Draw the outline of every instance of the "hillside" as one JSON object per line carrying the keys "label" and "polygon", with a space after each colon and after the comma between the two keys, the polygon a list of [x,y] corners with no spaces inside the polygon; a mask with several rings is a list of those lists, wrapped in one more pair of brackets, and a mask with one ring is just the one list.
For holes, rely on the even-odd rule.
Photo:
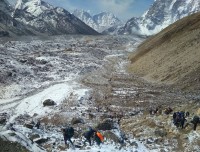
{"label": "hillside", "polygon": [[199,41],[200,35],[200,13],[197,13],[190,16],[184,18],[176,22],[160,32],[156,35],[148,39],[144,42],[138,47],[137,51],[130,55],[131,64],[129,67],[130,72],[134,73],[152,82],[163,84],[167,84],[186,90],[191,90],[195,91],[200,89],[200,78],[199,74],[200,70],[200,51],[199,47],[200,45]]}

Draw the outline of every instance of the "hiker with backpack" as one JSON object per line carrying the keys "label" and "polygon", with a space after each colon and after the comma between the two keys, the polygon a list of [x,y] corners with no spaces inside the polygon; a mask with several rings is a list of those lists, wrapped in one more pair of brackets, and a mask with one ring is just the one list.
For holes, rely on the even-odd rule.
{"label": "hiker with backpack", "polygon": [[200,118],[198,116],[194,116],[192,121],[190,122],[194,124],[194,125],[193,129],[196,130],[197,124],[200,123]]}
{"label": "hiker with backpack", "polygon": [[91,147],[91,138],[95,135],[93,134],[97,131],[95,130],[90,127],[87,129],[89,130],[84,133],[83,132],[83,136],[87,139],[85,139],[84,144],[84,146],[87,141],[88,141]]}
{"label": "hiker with backpack", "polygon": [[92,144],[91,143],[91,138],[94,137],[94,139],[96,142],[98,146],[102,143],[104,138],[102,134],[98,131],[95,130],[90,127],[89,127],[88,131],[86,131],[83,135],[86,139],[84,142],[84,146],[87,140],[88,141],[91,147]]}
{"label": "hiker with backpack", "polygon": [[104,138],[102,134],[98,131],[96,131],[94,137],[95,140],[98,146],[101,146],[99,145],[103,142]]}
{"label": "hiker with backpack", "polygon": [[74,146],[73,142],[71,140],[72,136],[73,138],[74,132],[74,128],[72,127],[67,126],[66,128],[62,129],[62,131],[64,139],[65,145],[67,145],[67,141],[69,141],[72,145],[73,146]]}

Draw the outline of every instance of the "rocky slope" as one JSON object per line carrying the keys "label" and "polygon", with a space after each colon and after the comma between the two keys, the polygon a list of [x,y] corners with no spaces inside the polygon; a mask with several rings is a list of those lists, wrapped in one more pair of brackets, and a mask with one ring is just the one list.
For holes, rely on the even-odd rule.
{"label": "rocky slope", "polygon": [[199,47],[200,29],[200,20],[199,22],[200,13],[197,13],[182,19],[171,25],[156,35],[148,39],[142,44],[138,48],[138,50],[131,55],[130,60],[131,60],[130,71],[134,73],[139,75],[144,78],[157,83],[161,83],[170,85],[191,91],[199,91],[200,87],[199,82],[200,78],[198,73],[200,72],[200,61],[199,63],[200,57]]}
{"label": "rocky slope", "polygon": [[[133,74],[127,73],[126,69],[128,63],[127,56],[143,39],[131,36],[85,36],[67,35],[56,37],[48,37],[48,39],[34,39],[26,37],[25,41],[10,41],[0,45],[1,52],[0,61],[1,66],[0,81],[1,85],[0,100],[0,138],[14,142],[18,142],[30,151],[74,151],[71,145],[64,146],[63,136],[60,129],[68,124],[72,124],[76,131],[75,135],[72,139],[76,147],[76,151],[86,151],[90,152],[99,151],[109,152],[114,151],[122,152],[143,151],[143,152],[168,151],[174,152],[181,151],[198,151],[199,147],[200,128],[198,125],[196,131],[193,131],[190,121],[194,114],[200,114],[199,103],[199,96],[194,96],[170,89],[165,86],[157,86],[150,83]],[[89,144],[83,145],[83,140],[82,133],[86,130],[88,126],[96,127],[105,137],[104,143],[99,147],[95,144],[89,147]],[[163,112],[168,105],[175,111],[189,111],[191,115],[188,119],[184,129],[176,128],[172,122],[172,114],[167,115]],[[159,113],[155,115],[149,115],[149,107],[155,108],[159,106]],[[2,145],[2,149],[9,149],[4,146],[8,146],[23,149],[17,145],[12,145],[8,142]],[[38,129],[33,125],[37,120],[41,120],[41,127]],[[52,105],[47,106],[47,101],[54,101]],[[15,132],[10,125],[12,122]]]}
{"label": "rocky slope", "polygon": [[199,11],[200,9],[200,1],[196,0],[183,0],[185,1],[177,0],[155,0],[153,4],[141,17],[137,18],[133,17],[126,23],[124,27],[120,28],[121,29],[117,32],[120,34],[131,34],[148,35],[152,35],[157,33],[169,25],[182,18],[189,15]]}
{"label": "rocky slope", "polygon": [[54,7],[43,1],[39,0],[18,0],[13,14],[13,18],[22,23],[30,26],[39,32],[53,35],[60,34],[98,34],[97,32],[88,26],[76,17],[64,9],[58,7]]}
{"label": "rocky slope", "polygon": [[75,10],[73,13],[73,14],[85,23],[97,31],[101,33],[103,31],[109,28],[114,26],[118,26],[122,24],[122,22],[115,16],[111,13],[105,12],[100,13],[92,16],[92,14],[91,16],[88,12],[81,10]]}

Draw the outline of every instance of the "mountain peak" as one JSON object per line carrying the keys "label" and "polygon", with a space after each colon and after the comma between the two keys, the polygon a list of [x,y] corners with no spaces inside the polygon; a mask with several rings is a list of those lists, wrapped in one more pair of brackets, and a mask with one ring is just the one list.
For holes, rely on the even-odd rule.
{"label": "mountain peak", "polygon": [[101,32],[113,26],[119,25],[122,24],[120,20],[113,14],[109,12],[102,12],[95,15],[94,16],[90,15],[90,13],[86,11],[82,10],[74,10],[73,14],[76,16],[85,23],[94,29],[99,32]]}
{"label": "mountain peak", "polygon": [[194,0],[155,0],[154,2],[148,10],[139,18],[133,18],[129,20],[120,32],[122,34],[126,33],[131,34],[135,34],[136,31],[138,33],[136,34],[147,35],[152,35],[157,33],[171,24],[180,19],[194,13],[198,12],[200,9],[200,1]]}
{"label": "mountain peak", "polygon": [[60,7],[54,7],[51,5],[41,0],[18,0],[13,14],[13,18],[22,23],[35,29],[39,32],[41,33],[45,33],[54,35],[65,34],[98,34],[97,32],[85,24],[80,20],[66,10]]}
{"label": "mountain peak", "polygon": [[50,9],[54,9],[52,8],[54,7],[49,4],[47,4],[47,3],[40,0],[18,0],[16,4],[16,5],[15,9],[22,10],[24,10],[29,13],[35,16],[38,16],[39,15],[46,10]]}

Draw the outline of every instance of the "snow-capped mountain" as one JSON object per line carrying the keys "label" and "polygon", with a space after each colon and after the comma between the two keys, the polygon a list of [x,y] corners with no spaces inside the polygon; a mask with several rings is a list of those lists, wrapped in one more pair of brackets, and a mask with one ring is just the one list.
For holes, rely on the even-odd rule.
{"label": "snow-capped mountain", "polygon": [[136,18],[134,17],[129,20],[124,27],[123,27],[117,32],[120,34],[135,34],[148,35],[152,35],[157,33],[169,25],[182,18],[189,15],[199,11],[200,9],[200,1],[198,0],[155,0],[153,4],[148,11],[145,12],[140,18]]}
{"label": "snow-capped mountain", "polygon": [[27,25],[29,25],[38,31],[42,33],[55,34],[99,34],[94,30],[88,26],[76,17],[64,9],[59,7],[54,7],[47,3],[43,1],[39,0],[18,0],[16,6],[15,5],[15,10],[13,14],[13,17],[17,20]]}
{"label": "snow-capped mountain", "polygon": [[83,10],[75,10],[73,13],[73,14],[85,23],[94,29],[99,32],[101,32],[111,27],[121,25],[122,23],[116,16],[111,13],[105,12],[100,13],[93,16],[91,15],[87,12]]}
{"label": "snow-capped mountain", "polygon": [[35,31],[27,26],[26,26],[12,18],[11,14],[12,14],[13,9],[10,4],[9,4],[7,0],[1,0],[0,3],[0,33],[0,37],[4,36],[8,36],[25,35],[34,35],[35,33]]}

